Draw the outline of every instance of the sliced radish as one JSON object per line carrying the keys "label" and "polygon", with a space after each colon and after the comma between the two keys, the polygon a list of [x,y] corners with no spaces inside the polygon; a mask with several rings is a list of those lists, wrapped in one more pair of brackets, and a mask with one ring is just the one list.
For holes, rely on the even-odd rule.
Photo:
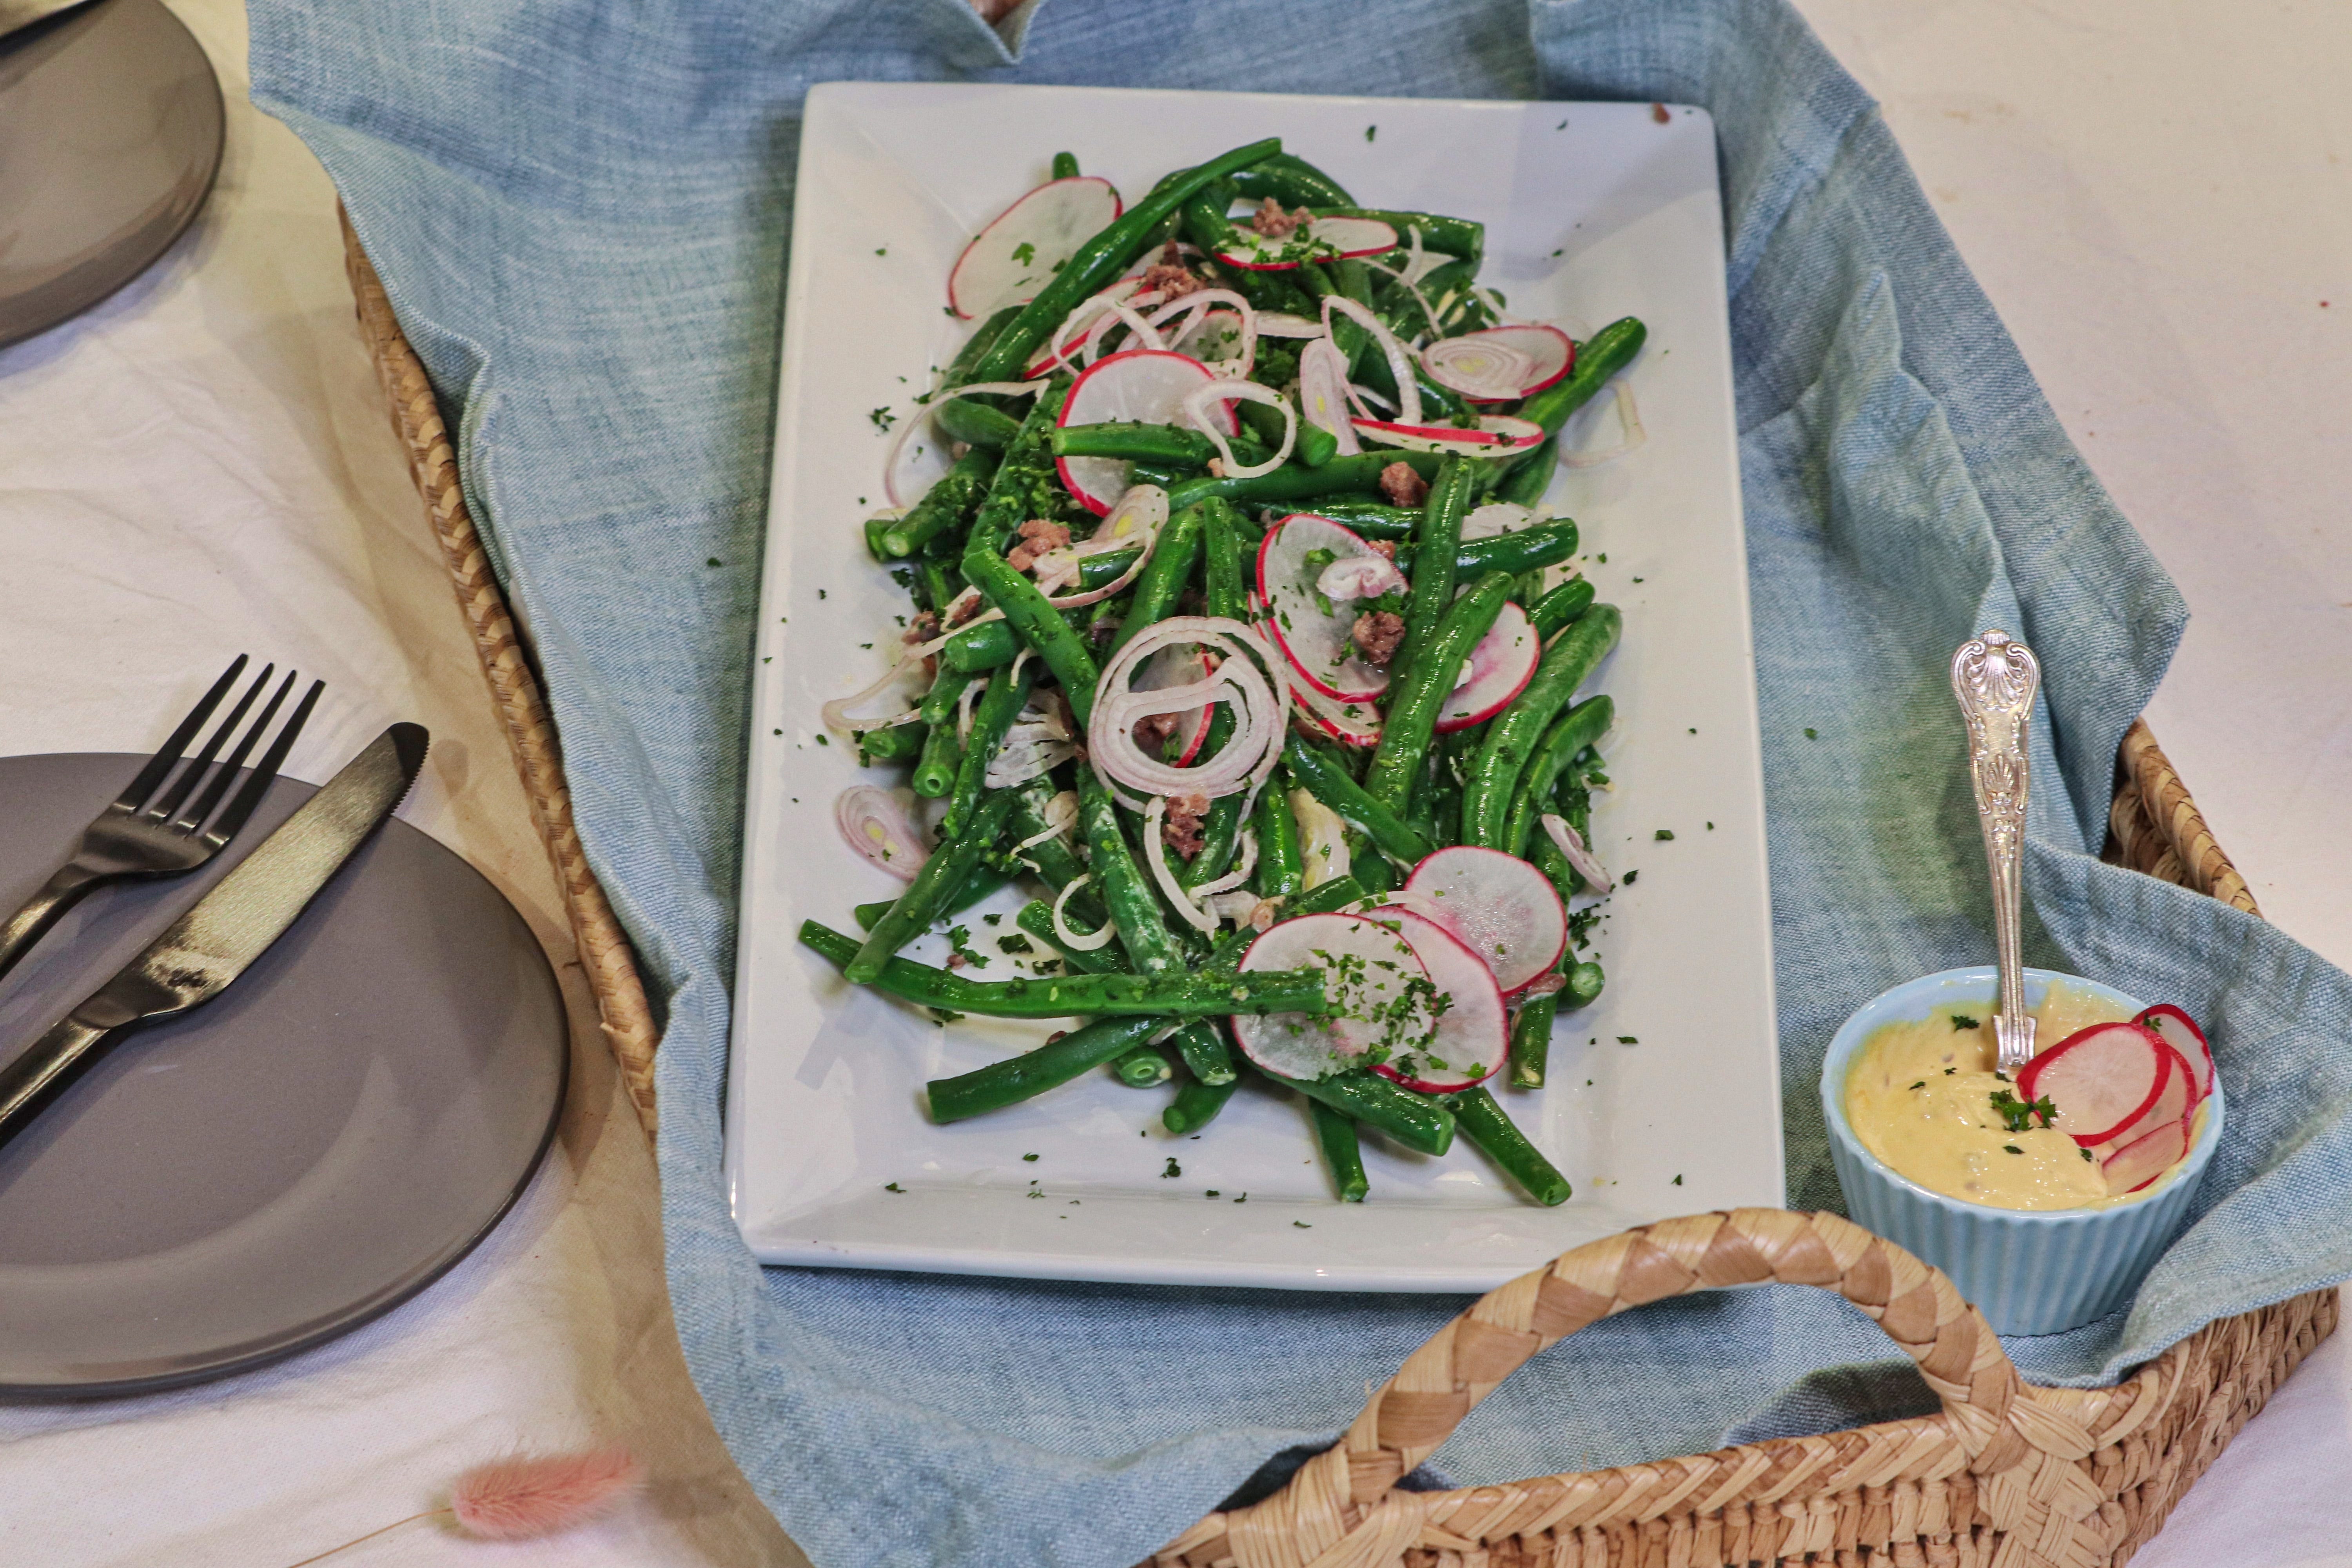
{"label": "sliced radish", "polygon": [[1347,360],[1328,337],[1319,337],[1300,352],[1297,393],[1301,418],[1334,436],[1339,456],[1358,455],[1362,448],[1351,423],[1348,402]]}
{"label": "sliced radish", "polygon": [[1422,350],[1422,362],[1433,379],[1475,401],[1501,401],[1525,397],[1556,383],[1567,374],[1574,363],[1574,342],[1559,329],[1538,322],[1501,326],[1433,342]]}
{"label": "sliced radish", "polygon": [[1460,537],[1464,542],[1503,535],[1521,531],[1533,523],[1535,514],[1528,507],[1511,502],[1490,502],[1470,511],[1464,519]]}
{"label": "sliced radish", "polygon": [[2201,1030],[2183,1009],[2168,1004],[2149,1007],[2133,1021],[2154,1032],[2180,1053],[2191,1074],[2194,1094],[2192,1107],[2210,1094],[2215,1072],[2210,1045]]}
{"label": "sliced radish", "polygon": [[1408,877],[1404,889],[1430,901],[1419,907],[1486,963],[1502,992],[1515,994],[1550,968],[1564,949],[1568,932],[1566,912],[1549,879],[1525,860],[1499,850],[1466,846],[1441,849],[1423,859]]}
{"label": "sliced radish", "polygon": [[2119,1195],[2145,1188],[2186,1157],[2190,1143],[2187,1121],[2177,1119],[2152,1131],[2109,1156],[2101,1165],[2110,1196]]}
{"label": "sliced radish", "polygon": [[2103,1160],[2168,1122],[2183,1119],[2195,1105],[2193,1080],[2188,1062],[2167,1043],[2161,1048],[2166,1059],[2164,1082],[2152,1104],[2136,1119],[2115,1134],[2093,1146],[2093,1152]]}
{"label": "sliced radish", "polygon": [[949,303],[957,315],[967,320],[988,315],[1003,306],[1031,300],[1085,242],[1121,216],[1124,206],[1117,190],[1099,176],[1074,176],[1040,186],[1024,195],[978,233],[951,268],[948,282]]}
{"label": "sliced radish", "polygon": [[[1076,369],[1082,353],[1126,318],[1110,306],[1124,304],[1138,310],[1160,302],[1160,295],[1142,291],[1142,277],[1139,274],[1119,279],[1076,306],[1055,334],[1042,346],[1024,373],[1025,379],[1040,379],[1055,369]],[[1076,331],[1073,323],[1090,321],[1092,324],[1085,331]]]}
{"label": "sliced radish", "polygon": [[1507,602],[1488,632],[1474,648],[1468,663],[1468,679],[1457,685],[1443,702],[1435,726],[1438,732],[1448,732],[1485,721],[1507,705],[1529,682],[1541,658],[1541,642],[1533,626],[1518,605]]}
{"label": "sliced radish", "polygon": [[1298,705],[1301,716],[1315,731],[1350,748],[1370,749],[1377,746],[1381,731],[1380,715],[1371,702],[1339,702],[1316,690],[1295,669],[1290,672],[1291,691]]}
{"label": "sliced radish", "polygon": [[1230,1020],[1236,1043],[1255,1065],[1286,1078],[1313,1079],[1361,1064],[1369,1052],[1401,1040],[1423,1040],[1433,1031],[1434,986],[1414,948],[1397,931],[1355,916],[1318,913],[1279,922],[1254,941],[1238,967],[1243,973],[1311,968],[1324,969],[1331,1014],[1321,1018],[1303,1014],[1239,1015]]}
{"label": "sliced radish", "polygon": [[[1198,646],[1171,645],[1155,652],[1143,665],[1130,689],[1138,690],[1154,690],[1204,681],[1209,672],[1207,662]],[[1177,715],[1172,736],[1181,738],[1181,754],[1173,759],[1173,766],[1190,766],[1208,737],[1213,708],[1207,704]]]}
{"label": "sliced radish", "polygon": [[1293,269],[1306,261],[1375,255],[1397,247],[1397,232],[1387,223],[1370,219],[1328,216],[1315,218],[1290,236],[1276,237],[1258,234],[1255,230],[1237,223],[1217,254],[1222,262],[1249,270]]}
{"label": "sliced radish", "polygon": [[[1163,350],[1136,349],[1108,356],[1088,368],[1072,385],[1058,423],[1064,426],[1117,421],[1190,425],[1184,412],[1184,399],[1218,378],[1209,367],[1189,355]],[[1096,514],[1105,514],[1126,488],[1129,463],[1121,459],[1057,457],[1057,470],[1071,493]],[[1238,428],[1230,407],[1221,407],[1211,413],[1229,437]]]}
{"label": "sliced radish", "polygon": [[[1370,701],[1388,688],[1388,672],[1360,659],[1351,636],[1358,613],[1354,601],[1332,598],[1319,584],[1330,567],[1367,560],[1394,570],[1393,563],[1353,531],[1319,514],[1294,514],[1267,530],[1257,556],[1257,588],[1275,642],[1303,679],[1319,694],[1339,703]],[[1327,550],[1333,560],[1309,564],[1308,556]]]}
{"label": "sliced radish", "polygon": [[2055,1105],[2053,1125],[2086,1147],[2114,1136],[2148,1110],[2164,1088],[2168,1064],[2162,1041],[2149,1031],[2126,1022],[2090,1026],[2035,1056],[2018,1077],[2018,1097],[2029,1102],[2046,1097]]}
{"label": "sliced radish", "polygon": [[1391,906],[1368,917],[1382,925],[1393,925],[1421,962],[1432,984],[1448,999],[1433,1029],[1414,1034],[1393,1028],[1384,1037],[1391,1045],[1387,1056],[1370,1061],[1372,1070],[1421,1092],[1451,1093],[1484,1082],[1498,1070],[1507,1052],[1508,1023],[1502,994],[1488,966],[1450,931],[1412,909]]}
{"label": "sliced radish", "polygon": [[1533,422],[1507,416],[1482,416],[1476,430],[1447,426],[1413,425],[1360,418],[1352,421],[1360,437],[1377,445],[1491,458],[1517,456],[1539,445],[1546,437],[1542,427]]}

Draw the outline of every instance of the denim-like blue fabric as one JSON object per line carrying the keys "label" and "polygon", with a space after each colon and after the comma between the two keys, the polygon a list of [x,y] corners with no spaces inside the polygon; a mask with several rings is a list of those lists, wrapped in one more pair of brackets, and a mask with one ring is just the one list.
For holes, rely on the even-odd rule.
{"label": "denim-like blue fabric", "polygon": [[[457,427],[466,490],[541,660],[586,848],[637,944],[667,1024],[658,1079],[669,1276],[682,1343],[714,1419],[758,1491],[819,1564],[1120,1564],[1138,1560],[1286,1447],[1327,1442],[1379,1380],[1461,1302],[758,1268],[729,1220],[718,1175],[746,697],[800,100],[811,83],[837,79],[998,79],[1437,96],[1664,100],[1707,106],[1719,126],[1769,809],[1791,1204],[1838,1208],[1813,1086],[1823,1047],[1844,1014],[1893,981],[1984,957],[1990,912],[1944,664],[1963,636],[1990,624],[2021,632],[2046,665],[2028,882],[2038,920],[2028,959],[2178,1002],[2212,1023],[2231,1111],[2198,1215],[2125,1315],[2011,1350],[2035,1378],[2095,1384],[2219,1317],[2352,1275],[2352,1229],[2337,1199],[2352,1173],[2352,982],[2258,920],[2095,861],[2119,735],[2160,677],[2186,618],[2180,598],[2069,445],[1868,100],[1781,0],[1447,0],[1369,11],[1341,0],[1035,0],[993,33],[956,0],[252,0],[254,91],[324,160]],[[1528,1367],[1475,1413],[1438,1460],[1465,1482],[1606,1465],[1919,1408],[1927,1392],[1856,1310],[1818,1293],[1776,1289],[1669,1302],[1600,1323]]]}

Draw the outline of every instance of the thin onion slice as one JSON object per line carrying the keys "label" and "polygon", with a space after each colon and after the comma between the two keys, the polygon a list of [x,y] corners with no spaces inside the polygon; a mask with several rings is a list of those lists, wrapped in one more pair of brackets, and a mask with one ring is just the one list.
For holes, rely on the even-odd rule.
{"label": "thin onion slice", "polygon": [[1201,884],[1189,890],[1192,897],[1213,908],[1216,896],[1241,887],[1254,874],[1258,852],[1256,837],[1253,829],[1244,828],[1240,836],[1237,858],[1234,867],[1222,876]]}
{"label": "thin onion slice", "polygon": [[[1297,431],[1297,413],[1279,392],[1255,382],[1235,379],[1212,381],[1186,397],[1183,403],[1184,411],[1194,426],[1206,434],[1220,454],[1224,477],[1241,479],[1258,477],[1274,471],[1288,458],[1295,446]],[[1224,433],[1209,415],[1209,406],[1236,401],[1248,401],[1272,405],[1284,414],[1286,431],[1276,451],[1265,463],[1239,465]]]}
{"label": "thin onion slice", "polygon": [[1237,311],[1241,323],[1241,349],[1238,366],[1231,374],[1246,378],[1254,368],[1256,340],[1259,331],[1256,312],[1244,297],[1230,289],[1204,289],[1184,295],[1160,307],[1147,320],[1155,330],[1181,314],[1185,317],[1182,325],[1164,338],[1171,348],[1204,321],[1210,310],[1218,304],[1230,305]]}
{"label": "thin onion slice", "polygon": [[1075,791],[1064,790],[1052,796],[1040,815],[1046,825],[1045,830],[1013,846],[1012,853],[1017,856],[1039,844],[1056,837],[1070,838],[1074,837],[1078,816],[1078,798]]}
{"label": "thin onion slice", "polygon": [[1074,595],[1048,595],[1046,602],[1055,608],[1065,610],[1090,605],[1118,594],[1137,579],[1150,562],[1171,511],[1167,490],[1153,485],[1134,485],[1124,491],[1087,543],[1065,552],[1050,552],[1038,563],[1048,569],[1040,574],[1041,584],[1050,578],[1063,579],[1056,558],[1067,557],[1070,577],[1076,577],[1076,560],[1086,555],[1108,552],[1139,543],[1137,559],[1115,579],[1100,587]]}
{"label": "thin onion slice", "polygon": [[[883,675],[856,693],[824,703],[819,712],[827,727],[842,733],[851,734],[894,727],[919,720],[921,692],[914,688],[921,683],[922,661],[933,645],[928,644],[908,649]],[[899,710],[877,713],[862,711],[881,696],[896,688],[901,691]]]}
{"label": "thin onion slice", "polygon": [[1605,868],[1592,854],[1574,827],[1558,814],[1545,813],[1538,820],[1563,857],[1597,895],[1606,895],[1613,889],[1613,881]]}
{"label": "thin onion slice", "polygon": [[1435,341],[1423,349],[1420,359],[1433,380],[1473,399],[1499,401],[1517,397],[1534,376],[1536,363],[1533,356],[1516,347],[1475,333]]}
{"label": "thin onion slice", "polygon": [[1106,918],[1104,924],[1093,933],[1080,933],[1067,924],[1066,905],[1071,896],[1092,880],[1091,873],[1085,873],[1075,878],[1064,886],[1054,900],[1051,910],[1051,922],[1056,942],[1072,951],[1091,952],[1108,945],[1118,934],[1115,921]]}
{"label": "thin onion slice", "polygon": [[1322,318],[1328,336],[1331,332],[1333,311],[1348,315],[1372,334],[1382,349],[1396,384],[1400,405],[1399,422],[1414,426],[1423,423],[1423,412],[1412,354],[1372,310],[1339,294],[1330,294],[1324,298]]}
{"label": "thin onion slice", "polygon": [[1154,879],[1170,905],[1187,924],[1205,934],[1213,934],[1220,924],[1214,916],[1202,910],[1180,884],[1169,862],[1163,832],[1168,797],[1157,794],[1150,797],[1144,817],[1145,853]]}
{"label": "thin onion slice", "polygon": [[1354,456],[1362,450],[1348,412],[1349,391],[1346,359],[1328,337],[1320,337],[1300,352],[1297,395],[1301,416],[1334,437],[1339,456]]}
{"label": "thin onion slice", "polygon": [[1562,452],[1560,459],[1563,465],[1571,468],[1586,468],[1600,466],[1627,455],[1645,443],[1646,437],[1630,385],[1622,378],[1614,383],[1615,411],[1618,416],[1622,433],[1620,442],[1614,447],[1596,451]]}
{"label": "thin onion slice", "polygon": [[1015,396],[1034,395],[1045,384],[1041,380],[972,384],[933,392],[917,415],[899,421],[883,457],[883,485],[886,497],[894,506],[911,507],[920,496],[902,494],[897,483],[900,456],[907,442],[919,430],[928,430],[939,406],[953,397],[981,394]]}
{"label": "thin onion slice", "polygon": [[[1196,794],[1213,799],[1247,790],[1251,804],[1279,761],[1289,709],[1287,682],[1268,675],[1286,668],[1257,630],[1234,619],[1207,616],[1171,616],[1153,625],[1121,648],[1099,678],[1088,726],[1087,747],[1092,764],[1106,780],[1142,796]],[[1233,705],[1234,731],[1214,755],[1190,766],[1174,766],[1146,753],[1134,739],[1134,725],[1147,716],[1190,711],[1216,701]],[[1218,668],[1202,681],[1150,690],[1131,689],[1131,681],[1143,662],[1164,647],[1196,643],[1219,655]]]}
{"label": "thin onion slice", "polygon": [[1256,314],[1256,328],[1261,336],[1294,339],[1308,339],[1325,336],[1325,331],[1321,323],[1314,320],[1284,312],[1265,311]]}
{"label": "thin onion slice", "polygon": [[867,861],[901,880],[911,881],[929,857],[902,804],[889,792],[875,785],[860,784],[845,791],[835,803],[836,824],[846,841]]}

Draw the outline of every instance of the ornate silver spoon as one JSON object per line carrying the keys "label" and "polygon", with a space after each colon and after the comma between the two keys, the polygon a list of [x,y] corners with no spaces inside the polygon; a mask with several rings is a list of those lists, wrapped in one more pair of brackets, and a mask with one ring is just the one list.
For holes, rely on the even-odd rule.
{"label": "ornate silver spoon", "polygon": [[2038,662],[2029,648],[1995,628],[1962,644],[1952,658],[1950,680],[1966,721],[1972,782],[1992,885],[1999,994],[1995,1028],[2000,1071],[2014,1076],[2033,1056],[2035,1022],[2026,1009],[2021,964],[2021,854],[2028,798],[2030,721],[2041,678]]}

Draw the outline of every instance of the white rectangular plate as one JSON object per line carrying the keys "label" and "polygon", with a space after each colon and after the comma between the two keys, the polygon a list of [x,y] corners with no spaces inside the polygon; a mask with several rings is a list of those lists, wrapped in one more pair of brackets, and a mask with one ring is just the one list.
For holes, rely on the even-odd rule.
{"label": "white rectangular plate", "polygon": [[[1761,783],[1713,127],[1702,110],[1635,105],[1455,102],[992,86],[828,84],[811,93],[802,146],[755,686],[727,1151],[733,1214],[763,1261],[1117,1280],[1417,1290],[1487,1289],[1582,1241],[1671,1215],[1783,1200]],[[1649,346],[1630,377],[1650,439],[1628,458],[1558,479],[1550,500],[1583,525],[1588,572],[1627,617],[1622,646],[1593,682],[1619,705],[1594,830],[1601,855],[1628,879],[1595,934],[1610,984],[1596,1006],[1561,1020],[1547,1091],[1499,1097],[1574,1183],[1574,1198],[1549,1211],[1525,1201],[1465,1142],[1438,1161],[1367,1144],[1370,1201],[1333,1202],[1300,1106],[1248,1089],[1197,1139],[1172,1138],[1159,1126],[1166,1092],[1131,1090],[1099,1072],[1016,1108],[944,1128],[926,1121],[921,1085],[1036,1043],[1047,1026],[970,1021],[941,1028],[917,1011],[856,990],[794,940],[804,918],[854,931],[851,907],[899,888],[841,844],[832,803],[862,775],[849,749],[822,743],[821,703],[865,686],[884,668],[908,600],[864,552],[859,522],[882,502],[877,406],[901,414],[964,334],[943,312],[944,278],[969,234],[1044,175],[1057,148],[1135,195],[1170,170],[1270,133],[1374,205],[1459,214],[1488,226],[1486,280],[1518,311],[1588,331],[1627,313],[1649,323]],[[991,953],[1021,900],[1006,891],[967,917],[976,947]],[[1589,449],[1617,441],[1616,416],[1603,402],[1568,432]]]}

